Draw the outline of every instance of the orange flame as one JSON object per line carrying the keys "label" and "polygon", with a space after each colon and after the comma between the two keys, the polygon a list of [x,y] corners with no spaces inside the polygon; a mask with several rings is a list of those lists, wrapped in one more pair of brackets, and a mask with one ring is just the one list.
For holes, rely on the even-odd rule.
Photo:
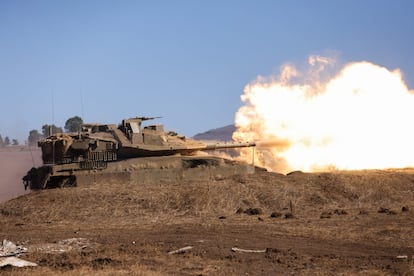
{"label": "orange flame", "polygon": [[[236,114],[236,131],[233,136],[234,140],[247,141],[262,141],[274,147],[260,149],[260,142],[255,157],[255,163],[274,171],[285,172],[293,170],[313,171],[332,169],[360,169],[402,167],[414,166],[414,132],[412,128],[414,117],[414,96],[403,80],[402,73],[398,70],[391,71],[386,68],[367,62],[356,62],[345,65],[338,74],[324,82],[321,81],[322,73],[326,71],[326,67],[334,61],[325,57],[312,56],[309,58],[310,70],[304,75],[291,65],[283,67],[280,77],[268,80],[260,76],[256,82],[246,86],[241,98],[245,105],[240,108]],[[299,76],[304,79],[306,83],[291,83]],[[247,151],[243,153],[247,159],[251,158],[251,153]]]}

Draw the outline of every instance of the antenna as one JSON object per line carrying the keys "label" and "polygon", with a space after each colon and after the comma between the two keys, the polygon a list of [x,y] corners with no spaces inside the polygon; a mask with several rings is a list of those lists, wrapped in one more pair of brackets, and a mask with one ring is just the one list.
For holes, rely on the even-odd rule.
{"label": "antenna", "polygon": [[80,91],[80,95],[81,107],[81,114],[83,121],[84,119],[84,112],[83,97],[83,92],[81,87]]}
{"label": "antenna", "polygon": [[[52,87],[52,125],[53,127],[54,123],[54,118],[55,120],[54,115],[54,91]],[[49,134],[52,135],[53,133],[53,128],[52,126],[51,128]]]}
{"label": "antenna", "polygon": [[[54,118],[54,91],[52,88],[52,126],[50,126],[49,136],[52,136],[53,134]],[[53,138],[52,153],[52,163],[54,166],[55,162],[55,141]]]}

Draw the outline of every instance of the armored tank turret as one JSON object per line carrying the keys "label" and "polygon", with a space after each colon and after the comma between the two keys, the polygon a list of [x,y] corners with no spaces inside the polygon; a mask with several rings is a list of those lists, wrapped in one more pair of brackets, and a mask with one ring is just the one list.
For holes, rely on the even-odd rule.
{"label": "armored tank turret", "polygon": [[42,151],[42,157],[44,165],[38,168],[32,168],[23,179],[25,187],[33,190],[38,189],[77,185],[77,175],[82,174],[86,171],[105,171],[109,163],[117,162],[130,159],[141,159],[135,161],[141,164],[145,163],[145,158],[177,155],[184,156],[190,156],[199,151],[205,151],[230,148],[253,147],[255,143],[205,143],[191,139],[172,131],[165,132],[163,125],[158,124],[143,126],[144,121],[156,119],[156,117],[138,117],[122,120],[121,124],[84,124],[78,133],[59,133],[37,142]]}

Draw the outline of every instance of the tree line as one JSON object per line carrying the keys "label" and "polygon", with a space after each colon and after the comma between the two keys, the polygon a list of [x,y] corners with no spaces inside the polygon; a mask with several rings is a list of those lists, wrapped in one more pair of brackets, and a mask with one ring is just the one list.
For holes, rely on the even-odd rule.
{"label": "tree line", "polygon": [[[55,125],[44,124],[42,127],[42,131],[40,133],[37,129],[30,130],[27,142],[29,146],[36,146],[38,141],[56,133],[62,133],[64,132],[62,128]],[[76,132],[80,131],[83,120],[80,116],[75,116],[66,120],[64,128],[65,132]],[[19,145],[18,139],[10,139],[7,135],[3,138],[0,134],[0,147],[4,147],[12,145],[15,146]]]}
{"label": "tree line", "polygon": [[11,145],[19,145],[19,143],[17,139],[14,139],[10,140],[10,139],[7,135],[3,140],[3,138],[0,134],[0,147],[3,147]]}
{"label": "tree line", "polygon": [[[64,132],[62,128],[55,125],[44,124],[42,127],[42,131],[40,133],[38,130],[34,129],[29,132],[28,141],[28,145],[31,146],[36,146],[38,141],[42,139],[46,138],[53,134],[59,133],[63,133]],[[81,126],[83,123],[83,119],[77,115],[66,120],[64,128],[66,133],[67,132],[78,132],[81,130]]]}

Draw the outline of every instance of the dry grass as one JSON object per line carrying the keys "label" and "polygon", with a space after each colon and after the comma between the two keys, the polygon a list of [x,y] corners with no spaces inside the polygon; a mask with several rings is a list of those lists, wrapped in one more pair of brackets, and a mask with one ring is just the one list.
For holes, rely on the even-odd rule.
{"label": "dry grass", "polygon": [[261,208],[265,213],[289,211],[300,217],[309,217],[318,218],[322,210],[346,209],[355,214],[363,210],[373,213],[383,206],[400,213],[402,206],[412,207],[414,195],[414,173],[410,171],[406,172],[369,171],[367,172],[344,172],[309,174],[298,173],[288,176],[259,172],[254,175],[244,176],[238,175],[217,180],[212,179],[205,181],[184,181],[158,184],[134,183],[115,184],[99,183],[84,187],[38,191],[25,195],[2,204],[0,211],[3,216],[18,218],[25,222],[66,221],[74,221],[99,222],[101,217],[107,217],[116,224],[121,220],[143,217],[182,216],[203,216],[232,215],[240,208]]}
{"label": "dry grass", "polygon": [[[76,251],[58,255],[46,255],[40,252],[28,254],[29,260],[44,264],[38,268],[1,270],[6,275],[114,275],[176,275],[179,267],[180,274],[195,275],[239,274],[248,270],[252,264],[261,264],[254,269],[276,266],[282,271],[290,266],[301,270],[289,270],[304,275],[319,275],[334,274],[336,267],[340,267],[341,274],[382,275],[390,274],[394,271],[414,272],[413,262],[400,264],[391,259],[392,269],[385,273],[385,268],[378,267],[383,260],[381,256],[370,259],[371,252],[386,252],[387,248],[414,248],[414,222],[411,218],[414,205],[414,169],[399,170],[315,173],[311,174],[297,172],[288,176],[257,171],[255,175],[235,175],[227,177],[213,177],[196,181],[175,180],[170,182],[148,183],[135,182],[121,183],[111,180],[104,183],[92,183],[86,187],[47,190],[34,192],[0,204],[0,220],[3,226],[2,232],[18,238],[25,237],[32,243],[53,242],[80,234],[101,244],[100,248],[89,251]],[[348,249],[335,255],[323,254],[309,256],[306,247],[301,259],[296,259],[288,249],[276,256],[252,257],[232,254],[226,249],[235,243],[233,235],[242,237],[237,243],[263,248],[273,241],[275,236],[306,238],[336,244],[372,245],[361,258],[365,265],[360,269],[351,263],[362,261],[352,255],[347,264],[343,264],[347,259],[340,254],[352,254],[353,250]],[[168,256],[166,250],[186,245],[187,240],[193,242],[199,238],[198,231],[210,238],[210,243],[216,240],[218,245],[204,244],[205,249],[199,249],[183,256]],[[258,208],[262,213],[255,216],[235,213],[239,209]],[[292,213],[295,219],[270,218],[271,212]],[[377,213],[380,207],[388,208],[396,214]],[[322,212],[331,213],[330,218],[324,219],[319,218]],[[408,207],[410,212],[401,212],[402,205]],[[140,247],[131,247],[132,238]],[[223,249],[221,243],[226,243],[227,248]],[[256,231],[251,236],[248,231]]]}

